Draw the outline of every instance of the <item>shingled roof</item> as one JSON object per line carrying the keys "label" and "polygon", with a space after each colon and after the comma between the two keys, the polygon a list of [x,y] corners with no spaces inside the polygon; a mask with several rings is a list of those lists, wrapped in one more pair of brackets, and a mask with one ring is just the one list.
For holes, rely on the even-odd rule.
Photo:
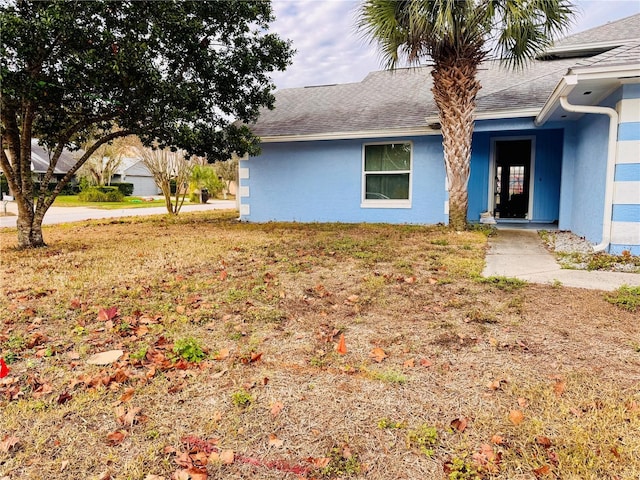
{"label": "shingled roof", "polygon": [[554,47],[567,49],[572,46],[611,42],[611,41],[625,43],[630,40],[640,40],[640,14],[636,14],[616,21],[609,22],[603,25],[575,34],[569,36],[556,42]]}
{"label": "shingled roof", "polygon": [[[32,139],[31,144],[31,170],[36,173],[45,173],[49,167],[50,163],[50,152],[44,147],[39,144],[37,139]],[[84,152],[80,151],[72,152],[65,148],[59,158],[55,168],[54,169],[54,174],[60,175],[65,174],[74,166],[77,160]]]}
{"label": "shingled roof", "polygon": [[[259,120],[252,126],[254,133],[266,140],[276,140],[281,137],[325,136],[335,138],[385,131],[390,132],[426,128],[429,121],[437,121],[438,112],[431,93],[432,81],[430,66],[371,72],[361,82],[344,84],[285,89],[276,92],[275,110],[262,110]],[[567,53],[532,61],[524,68],[516,71],[506,68],[500,61],[492,60],[483,63],[478,75],[482,88],[477,96],[476,117],[481,118],[500,118],[520,116],[536,116],[557,84],[571,67],[585,67],[637,62],[640,57],[640,40],[634,41],[640,31],[640,14],[565,38],[557,43],[553,51]],[[596,44],[605,40],[610,43],[605,47],[601,46],[583,55],[597,55],[581,59],[569,53],[589,41]]]}
{"label": "shingled roof", "polygon": [[573,69],[584,67],[592,67],[597,66],[599,67],[621,65],[627,65],[635,63],[640,64],[640,39],[634,43],[620,46],[612,49],[596,56],[587,58],[576,63]]}
{"label": "shingled roof", "polygon": [[[263,137],[320,134],[324,133],[359,132],[426,127],[426,119],[439,115],[431,91],[432,84],[431,67],[412,68],[372,72],[360,83],[285,89],[277,92],[275,110],[263,110],[258,121],[252,128],[257,135]],[[535,61],[520,71],[508,70],[497,61],[485,62],[478,73],[482,88],[477,97],[477,112],[479,116],[508,111],[541,108],[554,86],[576,60]]]}

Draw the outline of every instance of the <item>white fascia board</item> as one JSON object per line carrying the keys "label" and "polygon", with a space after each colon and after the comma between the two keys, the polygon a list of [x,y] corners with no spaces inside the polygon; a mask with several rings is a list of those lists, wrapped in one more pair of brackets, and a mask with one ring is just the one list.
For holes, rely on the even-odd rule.
{"label": "white fascia board", "polygon": [[540,109],[533,107],[535,108],[530,108],[514,110],[504,110],[488,111],[484,112],[474,115],[474,120],[495,120],[511,118],[534,117],[539,113]]}
{"label": "white fascia board", "polygon": [[565,75],[559,82],[547,100],[534,121],[534,124],[539,127],[545,123],[558,106],[559,98],[562,96],[568,96],[570,92],[574,89],[578,82],[578,79],[576,75]]}
{"label": "white fascia board", "polygon": [[640,77],[640,63],[630,64],[627,63],[622,65],[592,66],[579,66],[573,67],[570,71],[578,76],[580,80],[601,80]]}
{"label": "white fascia board", "polygon": [[332,140],[357,139],[403,137],[422,135],[440,135],[441,131],[425,126],[423,127],[414,127],[399,129],[376,130],[364,131],[342,132],[331,132],[315,134],[290,135],[274,136],[263,136],[259,138],[262,143],[291,142],[309,141]]}
{"label": "white fascia board", "polygon": [[[481,120],[494,120],[529,117],[534,117],[539,113],[540,109],[535,107],[530,108],[520,109],[499,110],[483,111],[474,115],[474,121]],[[425,120],[427,124],[440,123],[439,117],[436,116],[432,117],[426,117]]]}

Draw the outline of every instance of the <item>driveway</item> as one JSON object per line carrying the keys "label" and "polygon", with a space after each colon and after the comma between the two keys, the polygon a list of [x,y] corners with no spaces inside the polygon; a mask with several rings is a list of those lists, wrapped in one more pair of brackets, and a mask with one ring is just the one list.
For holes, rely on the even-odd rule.
{"label": "driveway", "polygon": [[[134,216],[142,216],[167,214],[166,207],[161,207],[136,208],[126,209],[103,209],[84,207],[51,207],[46,213],[44,219],[43,224],[47,225],[80,221],[94,219],[114,218]],[[203,204],[183,205],[181,212],[187,212],[213,210],[236,209],[236,200],[216,200]],[[17,218],[17,205],[13,202],[7,202],[7,212],[15,215],[3,216],[0,217],[0,228],[10,228],[16,226]],[[4,211],[4,205],[0,202],[0,211]]]}

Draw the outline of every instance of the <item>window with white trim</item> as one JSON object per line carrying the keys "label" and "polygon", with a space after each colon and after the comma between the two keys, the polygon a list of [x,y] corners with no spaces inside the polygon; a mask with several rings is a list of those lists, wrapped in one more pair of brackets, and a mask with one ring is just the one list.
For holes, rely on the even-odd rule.
{"label": "window with white trim", "polygon": [[407,141],[402,143],[367,144],[363,146],[363,184],[362,207],[410,207],[411,189],[412,143]]}

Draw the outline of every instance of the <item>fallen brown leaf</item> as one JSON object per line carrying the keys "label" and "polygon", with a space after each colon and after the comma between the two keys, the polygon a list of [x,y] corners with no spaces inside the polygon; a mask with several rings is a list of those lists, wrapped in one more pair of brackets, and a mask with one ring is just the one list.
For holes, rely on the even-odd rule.
{"label": "fallen brown leaf", "polygon": [[131,387],[128,387],[120,398],[121,403],[122,402],[126,402],[130,400],[134,394],[135,392],[135,388]]}
{"label": "fallen brown leaf", "polygon": [[172,476],[172,480],[207,480],[208,476],[206,469],[192,467],[187,469],[183,469],[175,472]]}
{"label": "fallen brown leaf", "polygon": [[105,308],[100,308],[98,313],[97,320],[100,321],[106,321],[111,320],[118,316],[119,312],[117,307],[109,307],[111,308],[103,309]]}
{"label": "fallen brown leaf", "polygon": [[421,366],[425,367],[429,367],[433,366],[433,362],[432,361],[425,358],[422,358],[419,363],[420,363]]}
{"label": "fallen brown leaf", "polygon": [[283,410],[284,406],[281,402],[277,401],[271,404],[271,415],[275,417],[276,416],[278,416],[281,412]]}
{"label": "fallen brown leaf", "polygon": [[224,464],[231,464],[233,463],[235,459],[235,455],[233,450],[224,450],[220,452],[220,461]]}
{"label": "fallen brown leaf", "polygon": [[270,434],[268,444],[269,442],[269,446],[272,446],[278,448],[282,447],[283,443],[283,441],[277,438],[278,437],[274,434]]}
{"label": "fallen brown leaf", "polygon": [[308,461],[312,464],[314,468],[322,469],[329,465],[331,458],[327,457],[321,457],[319,458],[309,458]]}
{"label": "fallen brown leaf", "polygon": [[415,359],[411,358],[413,359],[409,359],[404,362],[403,365],[406,368],[414,368],[415,366]]}
{"label": "fallen brown leaf", "polygon": [[544,465],[540,467],[533,470],[534,473],[536,477],[539,477],[547,475],[552,472],[551,471],[551,467],[548,465]]}
{"label": "fallen brown leaf", "polygon": [[519,410],[511,410],[509,414],[509,419],[513,424],[517,426],[521,424],[523,422],[524,418],[524,414]]}
{"label": "fallen brown leaf", "polygon": [[336,350],[338,354],[343,355],[347,353],[347,349],[344,334],[342,333],[339,338],[339,341],[337,345]]}
{"label": "fallen brown leaf", "polygon": [[537,436],[536,439],[536,443],[541,446],[545,448],[549,448],[552,444],[551,440],[548,437],[544,436]]}
{"label": "fallen brown leaf", "polygon": [[384,350],[378,347],[376,347],[370,352],[369,356],[376,362],[379,363],[383,361],[384,359],[388,357],[388,356],[384,351]]}
{"label": "fallen brown leaf", "polygon": [[8,453],[8,452],[19,444],[20,441],[17,436],[7,435],[0,442],[0,452],[4,453]]}
{"label": "fallen brown leaf", "polygon": [[121,431],[115,431],[108,434],[107,437],[108,440],[110,445],[115,445],[113,446],[120,444],[124,440],[127,435],[126,431],[119,430]]}
{"label": "fallen brown leaf", "polygon": [[559,397],[560,396],[564,393],[566,386],[566,381],[557,379],[555,383],[553,388],[555,395]]}
{"label": "fallen brown leaf", "polygon": [[230,350],[227,348],[223,348],[218,351],[218,352],[214,354],[213,359],[216,360],[224,360],[228,358],[230,354]]}
{"label": "fallen brown leaf", "polygon": [[451,427],[459,432],[463,432],[466,428],[468,423],[468,419],[464,417],[460,417],[462,418],[457,418],[452,421],[450,425],[451,425]]}
{"label": "fallen brown leaf", "polygon": [[123,413],[125,407],[117,407],[116,410],[117,419],[122,425],[126,427],[130,427],[137,422],[138,418],[137,418],[141,410],[141,407],[133,407],[127,410]]}
{"label": "fallen brown leaf", "polygon": [[110,351],[102,352],[95,354],[88,358],[86,362],[92,365],[107,365],[112,363],[118,360],[122,356],[124,352],[121,350],[112,350]]}

